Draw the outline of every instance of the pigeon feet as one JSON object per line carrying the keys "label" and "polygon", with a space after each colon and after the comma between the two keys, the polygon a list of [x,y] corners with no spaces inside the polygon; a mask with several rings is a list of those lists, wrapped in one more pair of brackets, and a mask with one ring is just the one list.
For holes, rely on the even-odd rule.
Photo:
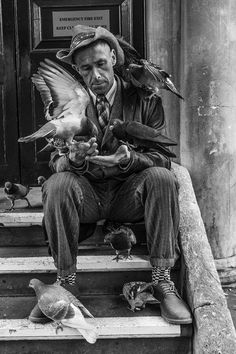
{"label": "pigeon feet", "polygon": [[58,333],[59,330],[63,331],[63,327],[61,323],[57,323],[56,332],[57,335]]}
{"label": "pigeon feet", "polygon": [[115,257],[111,260],[116,260],[116,262],[117,262],[122,259],[124,259],[122,258],[124,257],[119,254],[117,254],[116,257]]}
{"label": "pigeon feet", "polygon": [[131,255],[130,254],[123,257],[126,259],[127,261],[127,259],[132,260],[133,259]]}

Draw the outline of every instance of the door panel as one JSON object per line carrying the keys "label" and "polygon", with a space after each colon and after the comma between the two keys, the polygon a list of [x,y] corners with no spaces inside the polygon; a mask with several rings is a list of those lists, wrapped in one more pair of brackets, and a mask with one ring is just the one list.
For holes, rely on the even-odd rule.
{"label": "door panel", "polygon": [[[132,18],[133,9],[131,0],[85,0],[17,0],[17,11],[19,42],[19,76],[18,80],[19,104],[19,132],[20,136],[25,136],[40,128],[46,122],[43,115],[43,106],[38,92],[34,89],[30,78],[33,73],[36,72],[40,62],[46,57],[56,61],[55,55],[58,50],[62,48],[68,48],[70,44],[71,34],[70,28],[78,23],[100,25],[99,21],[115,34],[120,34],[128,41],[132,42]],[[45,141],[40,140],[35,143],[21,144],[20,151],[22,182],[26,183],[35,184],[38,175],[45,175],[46,177],[51,174],[48,167],[49,153],[36,153],[45,145]],[[143,32],[139,26],[140,38],[139,36],[139,44],[143,45]],[[137,9],[141,9],[140,5],[144,1],[137,0]],[[69,65],[60,63],[60,65],[64,65],[66,69],[72,71]],[[93,16],[95,11],[100,16]]]}
{"label": "door panel", "polygon": [[20,180],[19,167],[18,145],[17,141],[18,135],[17,112],[16,74],[15,51],[15,39],[14,16],[14,5],[13,0],[1,0],[0,3],[0,185],[2,186],[6,179],[16,182]]}

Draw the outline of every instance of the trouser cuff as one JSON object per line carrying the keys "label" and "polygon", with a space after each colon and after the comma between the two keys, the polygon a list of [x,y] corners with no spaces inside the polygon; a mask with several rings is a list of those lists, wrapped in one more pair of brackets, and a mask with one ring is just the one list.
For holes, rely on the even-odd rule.
{"label": "trouser cuff", "polygon": [[[57,268],[57,276],[59,276],[63,278],[64,278],[69,275],[73,275],[71,274],[76,273],[77,268],[76,267],[76,263],[74,263],[74,264],[69,267],[70,268],[65,269],[61,269]],[[57,267],[56,263],[55,266]]]}
{"label": "trouser cuff", "polygon": [[157,258],[151,257],[150,260],[151,266],[154,267],[173,267],[175,263],[176,260],[173,258],[165,259],[161,258]]}

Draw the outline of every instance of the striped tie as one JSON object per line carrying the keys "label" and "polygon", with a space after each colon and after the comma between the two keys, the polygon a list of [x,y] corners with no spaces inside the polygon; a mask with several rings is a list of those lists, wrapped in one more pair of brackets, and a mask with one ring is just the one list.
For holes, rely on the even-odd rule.
{"label": "striped tie", "polygon": [[97,95],[96,105],[98,114],[98,120],[101,128],[104,133],[109,120],[109,113],[110,109],[108,100],[106,99],[105,95]]}

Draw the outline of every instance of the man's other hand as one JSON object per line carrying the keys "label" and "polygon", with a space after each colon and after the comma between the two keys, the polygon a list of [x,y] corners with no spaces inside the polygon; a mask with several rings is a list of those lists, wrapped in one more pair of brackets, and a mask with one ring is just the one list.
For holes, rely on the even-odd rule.
{"label": "man's other hand", "polygon": [[104,156],[100,155],[92,156],[91,155],[86,157],[86,160],[88,160],[96,164],[106,167],[112,167],[119,164],[124,165],[128,164],[130,160],[130,151],[129,151],[127,146],[125,145],[121,145],[113,155]]}
{"label": "man's other hand", "polygon": [[83,163],[86,157],[92,157],[98,155],[98,153],[96,139],[94,137],[87,141],[88,142],[82,141],[74,143],[70,146],[69,159],[76,164],[80,164]]}

